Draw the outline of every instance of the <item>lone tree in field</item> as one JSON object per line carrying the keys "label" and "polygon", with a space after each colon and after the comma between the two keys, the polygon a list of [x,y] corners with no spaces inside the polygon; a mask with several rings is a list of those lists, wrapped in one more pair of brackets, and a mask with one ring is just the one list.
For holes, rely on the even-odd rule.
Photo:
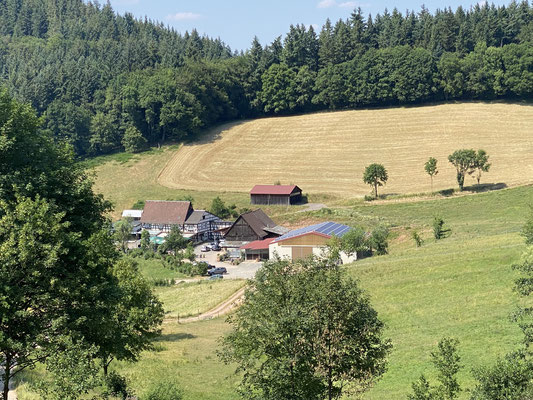
{"label": "lone tree in field", "polygon": [[431,156],[425,164],[425,169],[426,173],[430,176],[431,180],[431,190],[433,193],[433,177],[437,175],[439,171],[438,172],[437,165],[437,161],[438,160]]}
{"label": "lone tree in field", "polygon": [[457,150],[455,152],[448,156],[448,160],[454,165],[457,171],[457,180],[459,187],[460,191],[462,191],[464,186],[464,182],[465,174],[470,174],[474,171],[476,163],[477,157],[476,152],[472,149],[463,149]]}
{"label": "lone tree in field", "polygon": [[372,381],[384,373],[386,365],[386,357],[392,345],[382,337],[384,326],[371,306],[367,297],[352,279],[343,274],[333,260],[310,260],[294,262],[279,260],[267,263],[258,272],[255,280],[250,282],[243,304],[229,320],[233,331],[223,339],[223,348],[220,355],[225,362],[237,362],[239,371],[245,371],[239,390],[243,398],[308,400],[337,399],[351,392],[361,392],[368,388]]}
{"label": "lone tree in field", "polygon": [[378,186],[382,186],[386,183],[388,179],[388,175],[386,169],[382,164],[373,163],[366,167],[363,177],[363,181],[372,186],[375,198],[379,197],[378,196],[378,189],[377,191]]}
{"label": "lone tree in field", "polygon": [[476,155],[474,166],[473,166],[476,172],[477,185],[478,184],[479,185],[482,172],[488,172],[490,168],[491,164],[487,162],[489,157],[487,154],[485,150],[479,149]]}

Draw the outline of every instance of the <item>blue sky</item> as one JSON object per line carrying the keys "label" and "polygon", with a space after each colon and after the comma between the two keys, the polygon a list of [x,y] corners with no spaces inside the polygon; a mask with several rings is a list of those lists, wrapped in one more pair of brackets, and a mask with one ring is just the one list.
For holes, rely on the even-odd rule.
{"label": "blue sky", "polygon": [[[196,28],[200,34],[206,34],[213,37],[219,37],[233,49],[244,49],[248,48],[254,36],[257,36],[263,45],[268,44],[278,36],[286,33],[291,24],[303,23],[307,25],[312,25],[319,30],[328,17],[333,21],[347,18],[355,7],[361,7],[365,15],[381,13],[387,6],[390,11],[396,6],[402,12],[407,9],[418,11],[423,4],[432,11],[436,9],[451,6],[454,10],[458,5],[468,8],[479,0],[375,0],[370,1],[328,0],[201,0],[190,1],[176,0],[110,0],[113,7],[118,13],[130,12],[137,17],[148,17],[173,27],[181,33]],[[498,0],[494,4],[506,4],[506,1]]]}

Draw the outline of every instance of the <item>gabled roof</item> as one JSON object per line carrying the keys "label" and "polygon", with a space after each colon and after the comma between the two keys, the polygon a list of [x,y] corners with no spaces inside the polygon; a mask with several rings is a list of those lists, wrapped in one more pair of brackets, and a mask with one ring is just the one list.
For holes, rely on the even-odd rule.
{"label": "gabled roof", "polygon": [[255,185],[250,192],[251,195],[289,195],[295,192],[301,192],[301,190],[298,186],[294,185]]}
{"label": "gabled roof", "polygon": [[147,200],[145,205],[141,219],[141,223],[178,225],[183,225],[184,223],[193,211],[190,201],[171,201]]}
{"label": "gabled roof", "polygon": [[322,223],[313,225],[291,231],[277,238],[276,238],[274,242],[280,242],[288,239],[313,233],[314,234],[318,234],[322,236],[329,237],[336,236],[341,237],[345,234],[352,229],[351,227],[333,222],[324,222]]}
{"label": "gabled roof", "polygon": [[205,210],[194,210],[189,216],[185,222],[185,224],[195,225],[198,224],[208,216],[212,216],[216,217],[215,215]]}
{"label": "gabled roof", "polygon": [[252,211],[242,214],[240,217],[246,221],[251,228],[258,236],[263,237],[267,235],[267,232],[263,228],[267,227],[272,228],[277,226],[275,222],[270,219],[260,208],[256,210]]}
{"label": "gabled roof", "polygon": [[273,242],[276,238],[269,238],[267,239],[254,241],[247,244],[239,248],[246,250],[246,249],[251,250],[262,250],[269,249],[269,244]]}
{"label": "gabled roof", "polygon": [[244,220],[249,227],[253,230],[255,234],[262,238],[268,235],[267,231],[265,231],[265,228],[273,228],[277,227],[276,223],[269,218],[261,209],[251,211],[241,214],[228,230],[228,232],[236,225],[240,219]]}

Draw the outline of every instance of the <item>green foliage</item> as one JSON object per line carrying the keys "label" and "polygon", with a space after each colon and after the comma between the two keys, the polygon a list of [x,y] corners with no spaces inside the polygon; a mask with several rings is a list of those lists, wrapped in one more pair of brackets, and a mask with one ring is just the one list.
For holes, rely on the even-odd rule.
{"label": "green foliage", "polygon": [[487,155],[485,150],[479,149],[476,154],[475,163],[474,161],[473,168],[476,173],[477,184],[481,183],[480,182],[482,172],[488,172],[490,168],[491,164],[488,161],[489,156]]}
{"label": "green foliage", "polygon": [[125,253],[127,250],[127,242],[130,240],[133,227],[133,220],[131,217],[127,217],[115,223],[114,228],[115,229],[114,236],[115,240],[120,244],[121,250]]}
{"label": "green foliage", "polygon": [[503,359],[499,359],[495,364],[489,367],[478,368],[474,370],[474,376],[478,382],[472,393],[471,400],[491,400],[495,399],[510,400],[528,400],[533,394],[533,387],[532,383],[533,377],[533,364],[518,353],[514,353]]}
{"label": "green foliage", "polygon": [[412,233],[412,237],[415,242],[417,248],[422,246],[424,241],[423,240],[419,233],[417,231],[413,231]]}
{"label": "green foliage", "polygon": [[134,153],[138,152],[144,149],[147,143],[147,141],[139,130],[135,127],[130,126],[126,128],[122,140],[122,145],[127,153],[128,152]]}
{"label": "green foliage", "polygon": [[257,273],[255,281],[250,281],[244,303],[229,320],[234,330],[224,338],[221,356],[226,362],[236,362],[241,370],[246,371],[239,389],[243,397],[271,399],[287,398],[300,399],[335,399],[353,391],[361,392],[367,389],[373,380],[384,372],[386,363],[385,359],[391,347],[389,342],[382,339],[383,327],[367,298],[357,286],[356,282],[346,277],[330,260],[320,261],[291,262],[284,260],[278,260],[266,263]]}
{"label": "green foliage", "polygon": [[159,382],[152,384],[148,390],[147,394],[142,397],[142,400],[183,400],[182,392],[178,384],[173,382]]}
{"label": "green foliage", "polygon": [[141,233],[141,238],[140,243],[141,249],[143,252],[147,252],[148,251],[153,250],[150,241],[150,235],[148,231],[149,230],[143,230]]}
{"label": "green foliage", "polygon": [[47,378],[38,382],[35,386],[35,388],[43,400],[77,400],[84,394],[86,394],[100,384],[100,380],[98,374],[98,368],[95,362],[96,348],[81,341],[75,342],[69,337],[55,338],[54,349],[56,350],[50,354],[46,362]]}
{"label": "green foliage", "polygon": [[438,344],[438,350],[431,353],[431,361],[437,371],[437,378],[440,383],[437,387],[432,387],[423,374],[418,381],[412,384],[413,393],[407,396],[409,400],[452,400],[457,398],[461,389],[456,377],[461,368],[460,357],[457,353],[457,346],[459,343],[456,339],[448,338],[443,338]]}
{"label": "green foliage", "polygon": [[368,241],[370,249],[375,250],[376,254],[380,255],[384,255],[388,253],[388,243],[389,231],[387,227],[383,225],[380,225],[373,230]]}
{"label": "green foliage", "polygon": [[369,184],[373,189],[374,193],[374,197],[377,198],[378,196],[378,192],[377,190],[378,186],[382,186],[386,183],[388,179],[388,175],[386,170],[384,166],[380,164],[373,163],[366,167],[363,176],[363,182]]}
{"label": "green foliage", "polygon": [[145,209],[144,208],[145,204],[145,200],[138,200],[133,204],[132,209],[139,210]]}
{"label": "green foliage", "polygon": [[521,234],[524,238],[527,245],[532,245],[533,243],[533,205],[530,205],[529,215],[528,216],[526,222],[522,228],[521,233]]}
{"label": "green foliage", "polygon": [[445,237],[447,233],[451,230],[445,228],[444,225],[445,223],[443,219],[439,216],[435,216],[432,224],[434,239],[439,240]]}
{"label": "green foliage", "polygon": [[174,225],[171,229],[170,233],[165,237],[165,242],[161,245],[159,247],[160,252],[163,253],[172,252],[176,257],[180,251],[186,248],[189,242],[188,239],[184,238],[178,226]]}
{"label": "green foliage", "polygon": [[476,152],[472,149],[460,149],[462,150],[457,150],[448,157],[449,162],[455,166],[457,173],[457,181],[460,189],[462,192],[464,185],[464,181],[466,173],[472,174],[475,168],[477,160],[477,156]]}
{"label": "green foliage", "polygon": [[354,227],[340,239],[340,246],[341,250],[350,255],[356,254],[361,252],[365,252],[369,250],[369,244],[364,230],[358,227]]}
{"label": "green foliage", "polygon": [[430,157],[424,166],[426,173],[430,176],[431,180],[431,186],[433,192],[433,177],[438,174],[437,164],[437,160],[433,157]]}
{"label": "green foliage", "polygon": [[217,196],[213,199],[210,207],[209,212],[223,219],[226,219],[232,217],[237,217],[238,215],[235,203],[227,207],[224,201]]}
{"label": "green foliage", "polygon": [[133,397],[133,393],[128,387],[128,383],[125,377],[122,376],[115,371],[111,371],[105,378],[105,383],[106,395],[117,396],[124,400],[129,399]]}

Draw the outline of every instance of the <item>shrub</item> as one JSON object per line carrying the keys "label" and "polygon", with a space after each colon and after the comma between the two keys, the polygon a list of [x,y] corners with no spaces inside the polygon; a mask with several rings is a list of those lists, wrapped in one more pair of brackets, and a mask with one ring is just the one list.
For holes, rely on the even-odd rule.
{"label": "shrub", "polygon": [[108,395],[116,396],[125,399],[129,399],[134,395],[132,391],[127,388],[127,382],[126,378],[120,375],[114,371],[111,371],[105,379],[105,383]]}
{"label": "shrub", "polygon": [[375,250],[378,255],[383,255],[388,253],[388,241],[389,231],[387,227],[383,226],[378,226],[372,233],[369,240],[370,247]]}
{"label": "shrub", "polygon": [[364,201],[370,202],[371,201],[375,200],[374,196],[369,195],[365,195],[364,197]]}
{"label": "shrub", "polygon": [[433,228],[433,232],[435,239],[439,240],[439,239],[443,238],[446,231],[444,228],[444,221],[441,217],[435,216],[433,222],[432,226]]}
{"label": "shrub", "polygon": [[418,232],[414,231],[412,233],[412,237],[415,242],[416,246],[417,247],[421,247],[423,243],[423,239],[421,237]]}
{"label": "shrub", "polygon": [[143,396],[142,400],[182,400],[183,396],[180,388],[177,383],[173,382],[160,382],[152,385],[149,389],[147,395]]}

